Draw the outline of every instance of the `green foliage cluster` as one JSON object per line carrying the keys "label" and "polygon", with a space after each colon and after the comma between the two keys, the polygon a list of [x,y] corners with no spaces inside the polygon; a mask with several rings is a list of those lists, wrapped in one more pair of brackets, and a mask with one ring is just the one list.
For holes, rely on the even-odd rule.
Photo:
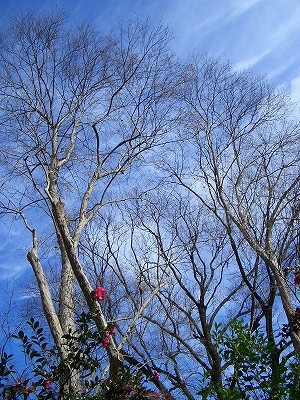
{"label": "green foliage cluster", "polygon": [[[204,399],[216,398],[230,400],[250,400],[254,399],[265,400],[294,400],[300,398],[300,358],[298,354],[286,354],[280,357],[278,349],[275,344],[271,341],[263,334],[257,331],[251,332],[247,323],[241,320],[232,320],[225,331],[222,323],[215,324],[213,336],[219,351],[219,354],[222,359],[224,370],[223,383],[223,387],[214,387],[212,382],[206,385],[198,393]],[[285,333],[283,332],[278,336],[282,338],[282,343],[285,343]]]}
{"label": "green foliage cluster", "polygon": [[[100,333],[93,324],[95,317],[88,313],[82,313],[77,322],[78,328],[77,332],[63,336],[68,350],[68,362],[62,362],[56,348],[48,344],[42,326],[32,318],[27,323],[31,336],[20,330],[14,338],[21,341],[24,353],[29,361],[29,367],[23,375],[18,375],[13,365],[13,356],[2,351],[0,367],[0,395],[3,400],[34,399],[47,400],[59,398],[63,400],[108,400],[122,400],[163,399],[163,396],[147,388],[147,382],[140,372],[125,365],[116,375],[105,380],[101,379],[101,360],[104,356],[100,352],[102,338],[105,332]],[[283,400],[300,398],[300,364],[299,356],[286,354],[280,357],[276,346],[261,333],[257,331],[251,332],[247,323],[240,320],[232,320],[227,327],[221,323],[214,326],[213,339],[218,349],[223,365],[223,382],[222,387],[217,387],[210,381],[206,380],[198,394],[203,399],[250,400],[254,399],[269,400]],[[67,383],[74,372],[80,372],[82,387],[82,391],[77,393],[68,392]],[[283,338],[284,331],[280,334]]]}
{"label": "green foliage cluster", "polygon": [[[31,318],[27,324],[32,333],[29,337],[23,330],[13,337],[21,341],[24,353],[29,361],[29,368],[21,375],[27,375],[23,380],[13,366],[13,356],[2,351],[0,367],[0,393],[1,399],[8,400],[27,399],[52,400],[58,398],[62,400],[86,400],[90,399],[97,400],[117,400],[126,399],[131,400],[154,399],[162,399],[161,395],[144,387],[146,382],[141,373],[125,365],[119,369],[116,375],[105,380],[100,380],[99,369],[100,364],[98,348],[101,343],[101,334],[90,326],[93,316],[83,313],[78,320],[79,326],[78,331],[74,334],[69,334],[64,336],[68,350],[68,362],[61,361],[56,348],[48,344],[44,335],[44,331],[39,322]],[[80,371],[83,390],[79,393],[68,392],[67,384],[72,374]]]}

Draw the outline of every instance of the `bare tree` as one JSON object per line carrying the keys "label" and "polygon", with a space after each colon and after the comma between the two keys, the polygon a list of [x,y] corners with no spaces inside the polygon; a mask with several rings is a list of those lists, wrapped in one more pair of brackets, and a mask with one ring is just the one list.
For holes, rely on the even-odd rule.
{"label": "bare tree", "polygon": [[[299,300],[292,280],[298,264],[297,246],[299,210],[299,158],[297,140],[299,136],[298,124],[294,119],[287,93],[273,89],[262,79],[252,76],[249,72],[237,73],[229,65],[207,59],[185,68],[177,91],[178,101],[175,107],[178,111],[177,140],[164,148],[156,164],[157,177],[150,176],[148,186],[152,185],[154,195],[145,194],[128,213],[119,227],[113,230],[114,236],[106,235],[107,251],[103,257],[110,260],[111,267],[131,302],[125,309],[137,309],[142,295],[166,278],[170,279],[141,318],[139,326],[128,343],[145,363],[151,358],[154,368],[158,369],[178,396],[193,399],[201,375],[209,374],[219,398],[223,398],[221,387],[228,370],[220,355],[216,339],[213,335],[213,324],[226,321],[242,317],[249,323],[249,332],[263,332],[272,350],[271,377],[275,396],[282,356],[286,357],[289,342],[282,343],[280,335],[283,313],[291,329],[291,337],[294,348],[298,349],[299,327],[295,308]],[[129,280],[123,270],[130,270],[130,265],[136,268],[133,280]],[[131,222],[121,235],[122,225],[126,219]],[[237,380],[232,378],[231,388],[238,384]],[[132,235],[128,244],[128,231]]]}
{"label": "bare tree", "polygon": [[270,289],[273,293],[266,303],[247,279],[248,274],[240,267],[245,283],[260,304],[267,319],[269,306],[274,300],[275,294],[279,294],[287,320],[291,327],[291,336],[295,349],[299,350],[300,341],[299,332],[295,318],[294,291],[290,281],[291,271],[295,270],[295,249],[294,244],[298,233],[296,227],[299,216],[299,155],[297,143],[299,138],[299,124],[294,118],[288,95],[284,91],[274,89],[263,80],[253,76],[249,72],[237,73],[229,65],[213,60],[207,59],[201,62],[194,62],[183,73],[184,88],[177,93],[181,103],[180,116],[183,123],[180,132],[181,144],[176,152],[175,162],[169,161],[165,168],[175,181],[193,195],[223,224],[230,239],[233,250],[237,252],[239,241],[244,238],[252,252],[252,260],[258,259],[260,267],[258,274],[268,275]]}
{"label": "bare tree", "polygon": [[[283,348],[276,336],[279,326],[274,313],[283,311],[291,329],[291,340],[296,351],[300,349],[300,330],[295,305],[298,300],[291,277],[298,264],[299,176],[299,124],[294,120],[286,92],[271,88],[263,79],[252,76],[249,72],[237,73],[230,66],[212,59],[196,60],[181,66],[175,63],[168,50],[169,33],[160,25],[153,27],[147,22],[134,21],[105,36],[86,24],[69,30],[64,14],[33,14],[17,17],[1,37],[0,47],[1,145],[1,209],[3,214],[19,217],[31,234],[32,244],[27,256],[36,278],[44,313],[61,359],[68,360],[62,336],[75,329],[75,315],[82,299],[97,317],[96,322],[99,331],[104,331],[113,320],[117,330],[116,338],[107,348],[110,372],[114,374],[124,360],[137,367],[149,378],[155,369],[164,378],[153,382],[167,398],[196,398],[201,384],[213,386],[215,398],[224,399],[222,384],[231,366],[222,360],[216,330],[221,326],[224,334],[231,320],[245,317],[251,333],[261,329],[274,349],[271,370],[275,374],[283,353],[291,344]],[[53,252],[60,274],[58,285],[53,289],[46,261],[50,248]],[[104,283],[110,290],[106,305],[95,302],[91,293],[95,286]],[[74,375],[68,381],[69,391],[80,391],[79,375]],[[231,379],[232,388],[238,387],[237,380]]]}
{"label": "bare tree", "polygon": [[126,203],[126,212],[123,206],[122,219],[111,215],[98,222],[98,230],[93,230],[82,245],[89,265],[94,265],[94,273],[107,281],[113,280],[115,287],[112,305],[110,309],[110,318],[114,320],[119,317],[118,330],[123,338],[133,317],[157,287],[162,287],[153,300],[145,307],[126,338],[123,351],[132,355],[139,363],[159,372],[161,376],[161,380],[176,398],[195,399],[201,386],[211,383],[218,394],[218,398],[222,399],[221,390],[225,373],[227,367],[220,354],[216,337],[216,324],[222,322],[224,331],[230,320],[249,315],[252,308],[251,295],[237,269],[235,256],[223,225],[212,220],[205,207],[198,205],[193,199],[173,191],[169,193],[161,188],[161,194],[149,193],[133,203]]}
{"label": "bare tree", "polygon": [[[167,30],[161,26],[151,27],[149,23],[136,21],[120,27],[113,35],[102,35],[88,25],[82,25],[68,30],[65,15],[46,13],[41,15],[29,14],[16,17],[1,37],[0,70],[0,81],[2,140],[1,148],[2,170],[2,209],[7,213],[13,213],[21,217],[32,236],[32,247],[27,255],[37,281],[45,315],[54,340],[62,359],[66,360],[62,337],[69,329],[74,330],[74,284],[76,280],[89,308],[97,311],[99,328],[107,327],[107,320],[100,305],[95,302],[91,295],[93,288],[83,267],[78,252],[78,246],[82,233],[104,205],[122,199],[122,183],[130,178],[129,172],[134,162],[142,162],[144,152],[159,143],[164,134],[174,79],[172,60],[167,48],[169,37]],[[49,237],[54,234],[61,259],[61,273],[59,292],[58,309],[55,304],[47,273],[39,254],[38,236],[43,228],[47,229]],[[114,341],[107,349],[112,373],[123,359]],[[71,390],[78,390],[77,379],[71,383]],[[44,249],[49,245],[44,235],[43,240]]]}

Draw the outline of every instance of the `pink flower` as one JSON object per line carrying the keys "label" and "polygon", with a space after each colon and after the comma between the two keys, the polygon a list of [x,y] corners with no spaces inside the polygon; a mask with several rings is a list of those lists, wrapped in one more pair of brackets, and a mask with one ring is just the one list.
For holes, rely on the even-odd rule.
{"label": "pink flower", "polygon": [[92,291],[93,295],[93,299],[96,300],[103,300],[107,293],[106,289],[104,287],[100,286],[98,286],[98,288],[97,286],[93,292]]}
{"label": "pink flower", "polygon": [[43,383],[43,385],[45,389],[49,389],[52,383],[51,380],[47,379],[45,379]]}
{"label": "pink flower", "polygon": [[294,278],[294,284],[296,284],[300,285],[300,274],[298,271]]}
{"label": "pink flower", "polygon": [[153,380],[157,381],[157,379],[158,381],[160,377],[157,371],[158,370],[153,370]]}
{"label": "pink flower", "polygon": [[106,348],[110,344],[110,340],[109,335],[106,335],[102,340],[101,345],[102,343],[102,347]]}
{"label": "pink flower", "polygon": [[20,381],[18,381],[12,385],[14,387],[19,388],[23,386],[23,382],[19,380]]}
{"label": "pink flower", "polygon": [[113,335],[115,332],[115,327],[111,327],[108,331],[109,336],[110,335]]}

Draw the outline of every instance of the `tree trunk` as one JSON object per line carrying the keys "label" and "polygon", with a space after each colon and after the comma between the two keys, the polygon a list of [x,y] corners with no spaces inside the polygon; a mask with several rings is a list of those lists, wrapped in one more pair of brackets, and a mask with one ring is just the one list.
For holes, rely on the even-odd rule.
{"label": "tree trunk", "polygon": [[43,308],[56,348],[57,348],[62,361],[66,363],[66,371],[65,376],[61,378],[64,382],[64,385],[67,385],[71,393],[80,390],[80,383],[77,375],[70,372],[68,365],[67,359],[68,354],[64,347],[63,340],[64,331],[63,330],[53,304],[53,302],[49,286],[43,269],[41,265],[37,254],[38,246],[36,231],[32,229],[33,241],[33,247],[28,251],[27,257],[33,269],[39,289]]}

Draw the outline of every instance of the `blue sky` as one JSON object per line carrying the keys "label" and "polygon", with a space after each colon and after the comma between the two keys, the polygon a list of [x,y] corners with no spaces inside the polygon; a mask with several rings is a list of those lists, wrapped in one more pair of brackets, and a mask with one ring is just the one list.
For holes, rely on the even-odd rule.
{"label": "blue sky", "polygon": [[155,20],[161,17],[167,26],[169,26],[175,38],[173,43],[175,51],[180,55],[186,55],[194,49],[201,52],[205,52],[232,60],[240,68],[251,66],[260,73],[267,74],[275,83],[292,84],[292,89],[300,91],[300,57],[298,45],[300,41],[300,0],[109,0],[60,0],[54,1],[22,0],[14,0],[6,1],[0,0],[1,8],[1,14],[0,23],[10,14],[18,10],[31,9],[38,10],[56,7],[64,9],[70,13],[72,19],[76,20],[87,19],[99,26],[102,30],[107,30],[114,26],[118,20],[138,16],[149,16]]}
{"label": "blue sky", "polygon": [[[184,57],[194,51],[201,52],[231,60],[238,69],[252,67],[257,73],[265,75],[275,84],[290,87],[293,99],[300,102],[300,0],[59,0],[55,1],[45,0],[0,0],[0,27],[3,27],[8,16],[25,9],[39,11],[55,7],[66,10],[70,15],[70,19],[75,21],[88,20],[104,31],[108,31],[122,19],[148,16],[155,21],[161,19],[170,29],[174,37],[172,47],[179,57]],[[30,234],[23,229],[21,223],[11,224],[0,219],[0,311],[7,309],[11,290],[15,299],[20,300],[24,299],[23,285],[29,276],[29,285],[33,278],[26,256],[31,243]]]}
{"label": "blue sky", "polygon": [[[43,0],[10,0],[6,1],[0,0],[1,9],[0,22],[1,27],[9,15],[19,11],[28,9],[38,11],[55,7],[66,10],[70,15],[71,20],[78,21],[84,19],[92,22],[104,31],[110,30],[119,20],[137,16],[144,17],[150,16],[154,21],[161,19],[170,29],[174,37],[172,46],[174,50],[180,57],[184,57],[193,51],[203,52],[231,60],[237,68],[252,67],[257,73],[265,75],[276,85],[284,85],[291,88],[293,100],[300,100],[300,54],[299,50],[300,36],[300,0],[115,0],[59,0],[55,1]],[[14,280],[29,268],[26,258],[27,249],[30,244],[30,236],[20,232],[17,228],[5,225],[0,220],[0,287],[7,279]]]}

